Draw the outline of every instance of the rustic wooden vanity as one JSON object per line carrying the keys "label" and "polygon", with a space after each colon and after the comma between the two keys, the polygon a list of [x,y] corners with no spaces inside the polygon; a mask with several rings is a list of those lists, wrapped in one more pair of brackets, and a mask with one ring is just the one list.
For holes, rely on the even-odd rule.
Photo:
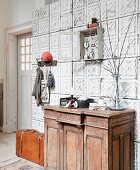
{"label": "rustic wooden vanity", "polygon": [[134,110],[114,111],[106,110],[108,111],[92,111],[88,109],[69,109],[57,106],[46,106],[44,109],[45,113],[44,117],[45,123],[45,166],[46,170],[134,170],[134,119],[135,114]]}

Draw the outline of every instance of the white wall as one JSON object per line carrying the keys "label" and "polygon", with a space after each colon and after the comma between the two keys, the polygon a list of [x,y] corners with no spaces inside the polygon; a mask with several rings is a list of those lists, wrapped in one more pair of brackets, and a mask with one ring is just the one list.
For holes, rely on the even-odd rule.
{"label": "white wall", "polygon": [[7,28],[16,27],[14,26],[20,25],[29,22],[33,21],[32,20],[32,10],[34,10],[36,5],[36,0],[0,0],[0,55],[0,79],[4,79],[6,71],[5,56],[5,33]]}
{"label": "white wall", "polygon": [[[27,22],[28,24],[32,22],[32,11],[39,6],[39,8],[43,5],[45,1],[40,1],[40,6],[39,4],[39,0],[0,0],[0,55],[0,80],[3,79],[4,85],[4,127],[3,127],[5,132],[10,132],[10,130],[15,129],[16,129],[17,111],[16,92],[17,94],[16,85],[17,85],[16,80],[16,67],[13,67],[15,62],[16,62],[16,52],[14,56],[13,52],[13,57],[12,59],[11,54],[12,48],[13,50],[12,44],[16,46],[16,44],[11,43],[6,43],[9,41],[10,42],[11,38],[10,34],[14,34],[17,35],[17,32],[18,34],[20,29],[20,33],[25,32],[23,31],[21,32],[20,28],[24,26],[27,32]],[[7,126],[7,122],[9,122],[9,126]],[[30,28],[29,29],[31,30],[31,26],[29,26]],[[8,59],[6,62],[6,58]],[[6,70],[6,66],[7,64],[7,68]],[[16,36],[13,37],[16,38]],[[12,99],[15,98],[15,100]],[[8,35],[7,33],[8,30]],[[7,71],[7,75],[6,74]],[[7,80],[6,79],[7,76]]]}
{"label": "white wall", "polygon": [[35,9],[40,9],[40,8],[45,6],[45,0],[35,0]]}
{"label": "white wall", "polygon": [[4,77],[5,68],[4,57],[4,47],[5,49],[4,44],[5,33],[4,29],[7,24],[7,18],[6,20],[7,16],[6,8],[7,6],[7,2],[3,0],[0,0],[0,55],[1,53],[0,58],[0,79],[3,79]]}
{"label": "white wall", "polygon": [[8,17],[8,27],[10,27],[22,24],[28,22],[30,22],[32,19],[32,11],[35,7],[35,0],[23,0],[25,1],[21,0],[7,0],[9,4],[7,5],[9,5],[8,8],[9,8],[8,11],[9,16]]}
{"label": "white wall", "polygon": [[[113,48],[117,44],[117,40],[120,39],[119,43],[118,54],[121,49],[122,42],[126,34],[127,27],[134,12],[134,15],[125,45],[127,46],[129,42],[133,42],[130,46],[124,62],[121,67],[121,83],[125,85],[121,94],[123,98],[123,103],[125,103],[127,108],[132,108],[136,110],[136,124],[135,129],[136,133],[135,138],[135,149],[136,157],[135,161],[136,165],[136,170],[140,170],[140,100],[139,96],[140,92],[140,87],[138,90],[137,84],[140,83],[140,70],[138,75],[138,59],[140,56],[140,40],[139,36],[140,30],[140,0],[77,0],[57,0],[56,2],[52,1],[51,5],[40,9],[33,12],[33,55],[32,80],[35,80],[37,64],[35,58],[39,58],[44,51],[49,49],[53,56],[53,58],[58,60],[57,66],[51,68],[52,73],[54,74],[56,87],[51,92],[51,96],[50,103],[59,105],[59,97],[70,96],[71,92],[71,85],[73,79],[73,89],[75,97],[81,97],[86,96],[90,98],[104,97],[104,98],[109,106],[110,102],[109,100],[112,95],[111,89],[113,89],[112,78],[109,73],[97,64],[88,62],[86,63],[81,60],[79,62],[80,56],[75,50],[76,39],[67,34],[69,32],[76,32],[85,29],[87,24],[91,19],[91,17],[96,17],[101,20],[104,31],[104,42],[110,50],[110,48],[108,41],[106,21],[106,9],[108,16],[108,25]],[[33,98],[32,109],[32,121],[33,127],[43,132],[43,115],[41,107],[36,107],[36,104]],[[101,64],[105,67],[108,63],[108,59]],[[104,48],[104,58],[107,59],[106,52]],[[75,61],[72,67],[72,60]]]}

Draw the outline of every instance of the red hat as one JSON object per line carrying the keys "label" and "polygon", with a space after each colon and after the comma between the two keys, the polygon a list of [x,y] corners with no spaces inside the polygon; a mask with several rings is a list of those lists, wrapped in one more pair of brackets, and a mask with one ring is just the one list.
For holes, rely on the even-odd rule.
{"label": "red hat", "polygon": [[52,54],[50,52],[46,51],[42,53],[42,58],[40,58],[44,61],[52,61]]}

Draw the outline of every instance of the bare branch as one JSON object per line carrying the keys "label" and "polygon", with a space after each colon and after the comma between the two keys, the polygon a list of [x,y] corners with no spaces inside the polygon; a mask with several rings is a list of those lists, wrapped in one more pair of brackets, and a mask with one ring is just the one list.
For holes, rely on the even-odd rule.
{"label": "bare branch", "polygon": [[131,24],[134,16],[134,12],[132,16],[132,17],[128,26],[127,31],[124,38],[122,46],[120,53],[119,57],[120,56],[121,59],[122,52],[124,47],[125,41],[127,37]]}
{"label": "bare branch", "polygon": [[[107,30],[109,39],[109,41],[111,52],[112,54],[111,55],[113,59],[114,57],[111,41],[110,36],[108,23],[107,16],[106,17]],[[114,70],[116,74],[116,67],[114,59],[113,61],[114,67],[115,70]],[[107,14],[107,3],[106,5],[106,16]]]}
{"label": "bare branch", "polygon": [[113,66],[110,60],[111,59],[113,58],[109,58],[109,54],[108,53],[110,53],[108,48],[106,44],[104,42],[104,44],[106,48],[105,49],[107,53],[107,54],[106,58],[107,57],[113,71],[116,69],[112,67],[114,66],[114,64]]}
{"label": "bare branch", "polygon": [[101,65],[101,67],[113,74],[114,74],[110,69]]}
{"label": "bare branch", "polygon": [[129,46],[128,44],[127,48],[124,58],[123,58],[121,63],[119,63],[118,68],[122,65],[125,59],[128,52],[129,48],[133,41],[132,40],[130,44],[129,42]]}

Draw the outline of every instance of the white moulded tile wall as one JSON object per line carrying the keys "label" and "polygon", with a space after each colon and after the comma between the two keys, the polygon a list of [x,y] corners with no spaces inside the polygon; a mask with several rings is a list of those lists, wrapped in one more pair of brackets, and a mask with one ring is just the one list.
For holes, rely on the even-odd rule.
{"label": "white moulded tile wall", "polygon": [[[38,9],[32,12],[33,34],[33,38],[32,77],[34,83],[37,67],[36,58],[40,58],[43,51],[50,50],[56,60],[58,60],[58,64],[56,67],[52,67],[51,70],[55,77],[56,85],[56,89],[52,90],[50,104],[54,104],[59,105],[59,98],[62,97],[71,95],[72,82],[73,84],[73,91],[75,96],[82,97],[91,97],[96,98],[100,96],[104,97],[106,101],[110,102],[110,98],[113,90],[112,78],[109,72],[100,67],[100,64],[96,65],[91,62],[85,63],[81,60],[78,51],[79,46],[76,37],[66,33],[76,32],[85,29],[87,24],[91,21],[91,17],[97,17],[101,22],[104,29],[104,41],[109,48],[109,39],[106,26],[106,13],[108,17],[108,25],[113,48],[117,45],[118,38],[119,40],[119,48],[117,48],[116,53],[120,52],[122,43],[126,33],[128,25],[133,15],[133,20],[126,40],[126,44],[132,42],[129,48],[128,53],[121,69],[121,81],[123,89],[123,93],[121,94],[124,98],[124,102],[131,108],[136,109],[135,142],[136,146],[135,151],[135,160],[136,170],[140,169],[140,128],[140,68],[140,61],[138,60],[140,57],[140,0],[89,0],[55,0],[49,5],[44,6],[44,8]],[[37,107],[34,98],[32,104],[32,123],[33,127],[43,132],[44,129],[43,114],[41,107]],[[106,51],[104,48],[104,58],[108,59]],[[105,60],[104,65],[109,64]],[[123,52],[125,55],[125,47]]]}

